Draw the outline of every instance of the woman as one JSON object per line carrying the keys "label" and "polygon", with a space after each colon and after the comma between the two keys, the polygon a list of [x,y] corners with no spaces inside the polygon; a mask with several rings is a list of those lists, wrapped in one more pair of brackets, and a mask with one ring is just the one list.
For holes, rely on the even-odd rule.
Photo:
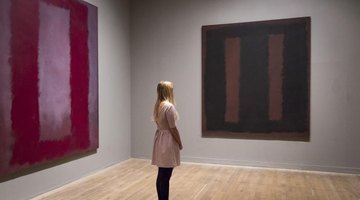
{"label": "woman", "polygon": [[173,92],[173,84],[168,81],[161,81],[157,86],[157,100],[154,107],[153,116],[154,121],[156,122],[157,128],[155,135],[152,159],[152,164],[158,166],[158,174],[156,182],[156,185],[158,197],[159,200],[167,200],[169,196],[169,183],[172,173],[174,167],[180,165],[180,150],[183,148],[180,136],[175,122],[178,118],[178,114],[174,106],[175,102]]}

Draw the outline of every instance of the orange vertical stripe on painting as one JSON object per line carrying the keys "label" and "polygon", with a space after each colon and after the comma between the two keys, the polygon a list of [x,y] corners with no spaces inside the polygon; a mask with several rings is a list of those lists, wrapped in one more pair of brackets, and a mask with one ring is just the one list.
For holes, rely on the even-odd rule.
{"label": "orange vertical stripe on painting", "polygon": [[283,77],[282,73],[283,69],[283,48],[284,34],[277,34],[275,35],[270,35],[269,38],[269,120],[275,121],[282,120],[282,107],[283,97],[282,93]]}
{"label": "orange vertical stripe on painting", "polygon": [[233,123],[237,123],[239,120],[239,94],[240,90],[239,86],[240,80],[240,38],[225,38],[225,76],[226,84],[226,103],[225,118],[225,122]]}

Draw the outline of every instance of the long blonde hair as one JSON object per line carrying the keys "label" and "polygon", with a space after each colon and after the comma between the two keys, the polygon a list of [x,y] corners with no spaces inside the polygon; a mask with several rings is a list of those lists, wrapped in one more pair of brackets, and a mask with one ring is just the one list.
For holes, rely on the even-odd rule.
{"label": "long blonde hair", "polygon": [[173,90],[173,83],[169,81],[160,81],[157,86],[157,99],[154,108],[153,115],[153,119],[155,122],[159,118],[159,114],[161,107],[161,103],[165,101],[167,101],[175,105],[175,100]]}

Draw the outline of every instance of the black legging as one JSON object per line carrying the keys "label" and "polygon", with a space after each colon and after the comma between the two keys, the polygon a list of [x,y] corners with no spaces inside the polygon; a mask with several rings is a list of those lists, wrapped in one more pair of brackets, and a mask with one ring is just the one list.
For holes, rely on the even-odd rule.
{"label": "black legging", "polygon": [[156,185],[158,197],[159,200],[168,200],[169,198],[169,182],[172,174],[173,168],[165,168],[159,167],[158,172],[157,180],[156,181]]}

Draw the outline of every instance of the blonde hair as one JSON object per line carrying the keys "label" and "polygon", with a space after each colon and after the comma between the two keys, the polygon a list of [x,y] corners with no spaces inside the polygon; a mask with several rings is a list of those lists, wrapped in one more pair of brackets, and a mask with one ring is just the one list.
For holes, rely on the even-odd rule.
{"label": "blonde hair", "polygon": [[175,100],[173,92],[173,83],[169,81],[160,81],[157,86],[157,99],[154,107],[153,116],[153,120],[155,121],[159,118],[159,114],[161,107],[161,103],[165,101],[167,101],[175,105]]}

